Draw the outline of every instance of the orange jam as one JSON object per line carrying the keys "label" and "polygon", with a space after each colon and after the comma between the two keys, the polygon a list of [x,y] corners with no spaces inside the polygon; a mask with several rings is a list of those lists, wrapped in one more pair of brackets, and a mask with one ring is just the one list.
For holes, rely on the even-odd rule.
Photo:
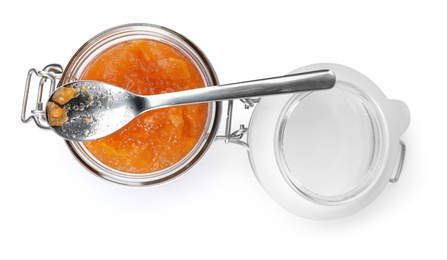
{"label": "orange jam", "polygon": [[51,126],[61,126],[68,121],[68,117],[67,112],[64,108],[60,107],[72,99],[79,95],[73,87],[61,87],[56,90],[52,96],[52,101],[47,102],[48,121]]}
{"label": "orange jam", "polygon": [[47,107],[48,115],[47,114],[49,124],[52,126],[61,126],[66,122],[68,121],[68,117],[67,112],[64,108],[60,107],[57,103],[50,101],[47,103]]}
{"label": "orange jam", "polygon": [[[208,104],[197,104],[159,109],[148,111],[136,118],[123,128],[111,135],[101,139],[84,143],[88,150],[101,162],[117,170],[132,173],[145,173],[157,171],[171,166],[186,156],[193,148],[201,136],[204,129],[208,113]],[[104,81],[119,86],[137,94],[150,95],[204,87],[204,83],[199,71],[187,57],[170,45],[154,40],[134,40],[117,44],[105,50],[87,65],[80,79]]]}

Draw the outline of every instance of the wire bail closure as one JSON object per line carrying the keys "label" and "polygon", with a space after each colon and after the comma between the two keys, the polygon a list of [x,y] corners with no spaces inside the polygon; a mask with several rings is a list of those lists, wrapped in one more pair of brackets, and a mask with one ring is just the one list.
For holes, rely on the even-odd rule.
{"label": "wire bail closure", "polygon": [[[49,88],[48,97],[54,92],[58,82],[61,77],[63,71],[63,67],[58,64],[50,64],[45,66],[43,70],[39,71],[33,68],[29,70],[27,76],[25,86],[21,115],[21,119],[23,123],[27,123],[33,119],[37,126],[44,129],[50,129],[46,118],[44,105],[43,101],[47,101],[44,98],[43,93],[46,86]],[[32,81],[33,76],[40,78],[37,91],[37,96],[35,105],[35,109],[33,109],[28,112],[27,109],[29,100],[30,88]]]}
{"label": "wire bail closure", "polygon": [[[249,144],[245,141],[242,140],[248,130],[248,128],[243,124],[240,125],[239,129],[232,132],[231,128],[232,128],[233,103],[233,100],[228,100],[228,107],[227,111],[225,131],[225,135],[216,137],[216,141],[223,140],[226,144],[231,143],[237,144],[242,146],[249,150]],[[247,109],[253,108],[260,100],[260,98],[249,98],[245,99],[239,99],[244,104],[244,108]]]}

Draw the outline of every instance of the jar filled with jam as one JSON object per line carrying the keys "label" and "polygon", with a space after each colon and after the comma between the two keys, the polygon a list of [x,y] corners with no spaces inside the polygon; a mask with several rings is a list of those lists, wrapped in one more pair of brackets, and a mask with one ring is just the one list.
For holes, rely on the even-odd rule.
{"label": "jar filled with jam", "polygon": [[[170,180],[184,173],[199,160],[215,139],[220,120],[222,102],[209,103],[163,108],[147,112],[136,118],[123,128],[109,136],[89,142],[80,142],[66,141],[68,146],[78,160],[91,171],[101,177],[114,182],[127,185],[150,185]],[[95,36],[83,45],[71,59],[61,75],[57,85],[79,80],[96,80],[116,85],[134,93],[144,95],[152,95],[217,85],[217,77],[209,61],[196,45],[178,33],[160,26],[149,24],[128,24],[109,29]]]}

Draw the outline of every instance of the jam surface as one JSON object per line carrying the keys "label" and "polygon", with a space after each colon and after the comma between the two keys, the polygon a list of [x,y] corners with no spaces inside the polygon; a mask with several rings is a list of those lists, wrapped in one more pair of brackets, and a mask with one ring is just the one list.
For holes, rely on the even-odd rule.
{"label": "jam surface", "polygon": [[[158,109],[146,112],[136,118],[123,128],[111,135],[101,139],[84,143],[87,148],[98,160],[112,168],[129,173],[147,173],[157,171],[171,166],[186,156],[195,146],[202,134],[207,120],[208,104],[198,104]],[[153,40],[134,40],[117,44],[105,50],[89,63],[83,73],[80,79],[104,81],[121,87],[137,94],[150,95],[185,90],[205,86],[200,73],[190,60],[176,49],[167,44]]]}
{"label": "jam surface", "polygon": [[48,121],[51,126],[61,126],[68,121],[68,117],[66,109],[61,107],[66,103],[79,94],[80,93],[76,93],[75,89],[71,87],[61,87],[56,90],[52,96],[52,101],[49,101],[46,108],[48,113],[47,112]]}

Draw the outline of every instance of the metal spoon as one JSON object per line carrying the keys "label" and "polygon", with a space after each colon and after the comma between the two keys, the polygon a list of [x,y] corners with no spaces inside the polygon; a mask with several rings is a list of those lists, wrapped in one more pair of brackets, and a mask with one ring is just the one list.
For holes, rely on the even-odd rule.
{"label": "metal spoon", "polygon": [[170,93],[147,96],[136,95],[119,87],[99,81],[76,81],[59,87],[51,96],[47,104],[46,115],[51,128],[59,135],[65,139],[76,141],[88,141],[98,139],[111,134],[120,129],[140,114],[149,110],[171,106],[255,97],[298,92],[331,89],[335,83],[335,74],[329,70],[321,70],[304,73],[293,74],[277,77],[216,86],[201,88]]}

